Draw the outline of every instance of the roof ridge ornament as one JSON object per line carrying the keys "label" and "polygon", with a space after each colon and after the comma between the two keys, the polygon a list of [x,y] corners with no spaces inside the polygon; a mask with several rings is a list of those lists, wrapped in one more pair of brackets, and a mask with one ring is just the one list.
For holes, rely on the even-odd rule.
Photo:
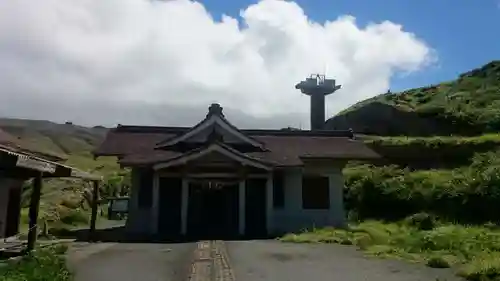
{"label": "roof ridge ornament", "polygon": [[[212,103],[208,109],[208,113],[205,119],[200,122],[189,130],[169,138],[156,144],[155,149],[175,149],[174,146],[183,142],[190,142],[195,144],[201,142],[208,142],[219,139],[221,141],[230,136],[230,142],[244,146],[244,150],[251,150],[259,152],[263,152],[267,150],[262,143],[246,135],[228,121],[222,112],[223,109],[219,103]],[[218,130],[215,133],[214,130]]]}
{"label": "roof ridge ornament", "polygon": [[207,118],[213,115],[215,115],[219,116],[224,117],[223,111],[223,107],[219,106],[221,105],[217,103],[212,103],[208,109],[208,111]]}

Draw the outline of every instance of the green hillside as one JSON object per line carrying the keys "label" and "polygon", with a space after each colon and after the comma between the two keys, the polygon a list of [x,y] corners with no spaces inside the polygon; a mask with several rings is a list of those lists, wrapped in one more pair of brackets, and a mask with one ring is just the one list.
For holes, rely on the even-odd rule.
{"label": "green hillside", "polygon": [[[500,133],[500,61],[493,61],[483,66],[463,74],[455,80],[431,86],[413,89],[398,93],[387,93],[358,103],[328,120],[326,125],[331,129],[343,129],[352,128],[370,146],[383,157],[380,161],[373,163],[352,163],[345,169],[347,190],[346,196],[350,210],[365,218],[373,217],[389,219],[398,219],[420,211],[438,214],[454,221],[481,222],[489,221],[500,222],[496,206],[500,206],[500,198],[497,191],[500,181]],[[374,211],[375,206],[381,202],[388,209],[378,208],[379,213]]]}
{"label": "green hillside", "polygon": [[[107,129],[101,127],[89,128],[68,123],[64,124],[57,124],[49,121],[14,119],[5,119],[0,119],[0,129],[16,137],[23,146],[33,150],[43,152],[63,158],[63,163],[87,172],[99,174],[103,176],[105,180],[101,187],[101,192],[104,196],[110,195],[122,185],[127,185],[128,176],[127,171],[121,170],[115,159],[111,157],[94,160],[91,151],[104,140]],[[41,202],[41,218],[53,223],[76,224],[88,222],[89,203],[91,187],[89,183],[78,179],[46,179],[44,183]],[[27,207],[30,191],[30,183],[27,183],[23,197],[23,205]],[[27,223],[25,212],[23,218],[23,223]]]}
{"label": "green hillside", "polygon": [[455,80],[421,88],[412,89],[398,93],[386,93],[358,103],[326,121],[326,127],[330,129],[345,129],[352,128],[356,133],[389,136],[397,135],[416,136],[455,135],[476,135],[500,131],[500,61],[497,60],[461,75]]}

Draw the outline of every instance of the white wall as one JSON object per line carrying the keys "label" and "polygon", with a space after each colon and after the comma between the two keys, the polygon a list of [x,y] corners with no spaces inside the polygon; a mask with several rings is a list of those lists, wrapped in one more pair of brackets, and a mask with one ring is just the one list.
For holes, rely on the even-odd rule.
{"label": "white wall", "polygon": [[340,165],[327,169],[313,171],[309,170],[307,171],[329,177],[329,182],[330,208],[325,210],[311,210],[302,208],[302,175],[304,170],[300,168],[295,168],[286,170],[284,183],[285,197],[283,209],[274,209],[271,217],[272,221],[272,227],[270,231],[277,233],[299,231],[303,229],[315,227],[334,226],[340,227],[345,225],[345,213],[343,203],[343,185],[342,168]]}
{"label": "white wall", "polygon": [[[326,169],[314,169],[308,168],[307,172],[329,177],[329,182],[330,208],[326,210],[310,210],[302,208],[302,174],[305,169],[299,168],[291,168],[285,171],[284,188],[285,194],[284,207],[281,209],[273,209],[272,213],[268,216],[270,231],[275,233],[299,231],[305,228],[332,226],[345,226],[345,213],[343,203],[343,184],[342,170],[343,164],[331,165]],[[132,172],[132,185],[130,199],[130,210],[126,225],[127,231],[131,233],[140,233],[147,234],[156,231],[151,226],[154,219],[151,208],[139,208],[138,202],[139,173],[135,168]]]}
{"label": "white wall", "polygon": [[142,234],[146,234],[150,233],[151,209],[149,208],[140,208],[138,204],[138,196],[140,181],[139,173],[140,173],[137,169],[133,169],[131,176],[131,191],[129,205],[129,212],[127,217],[126,226],[126,231],[130,233]]}

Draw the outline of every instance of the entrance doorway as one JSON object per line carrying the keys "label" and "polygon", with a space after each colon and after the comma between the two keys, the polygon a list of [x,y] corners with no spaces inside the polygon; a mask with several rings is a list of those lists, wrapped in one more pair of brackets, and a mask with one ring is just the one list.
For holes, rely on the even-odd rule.
{"label": "entrance doorway", "polygon": [[203,180],[190,182],[189,187],[188,221],[187,226],[187,231],[189,236],[204,238],[214,238],[231,237],[238,234],[238,182],[224,179],[205,179]]}
{"label": "entrance doorway", "polygon": [[159,183],[160,186],[159,191],[159,214],[158,231],[164,238],[175,237],[181,233],[181,218],[182,186],[182,178],[168,177],[161,177]]}
{"label": "entrance doorway", "polygon": [[246,181],[245,196],[245,233],[247,237],[258,238],[263,238],[267,236],[267,229],[266,194],[266,179],[254,178],[256,179],[249,179]]}

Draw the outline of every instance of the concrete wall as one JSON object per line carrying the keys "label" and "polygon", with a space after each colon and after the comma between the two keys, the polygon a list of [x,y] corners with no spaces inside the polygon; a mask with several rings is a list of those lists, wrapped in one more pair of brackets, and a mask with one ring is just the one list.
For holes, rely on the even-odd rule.
{"label": "concrete wall", "polygon": [[[272,220],[272,227],[271,232],[275,233],[292,232],[314,227],[335,226],[340,227],[345,225],[345,213],[343,203],[343,187],[342,166],[338,165],[327,169],[310,169],[306,170],[297,168],[291,169],[285,171],[285,180],[284,184],[285,194],[284,207],[280,209],[273,209],[273,214],[268,218]],[[302,209],[302,176],[304,172],[312,173],[329,177],[330,208],[323,210]]]}

